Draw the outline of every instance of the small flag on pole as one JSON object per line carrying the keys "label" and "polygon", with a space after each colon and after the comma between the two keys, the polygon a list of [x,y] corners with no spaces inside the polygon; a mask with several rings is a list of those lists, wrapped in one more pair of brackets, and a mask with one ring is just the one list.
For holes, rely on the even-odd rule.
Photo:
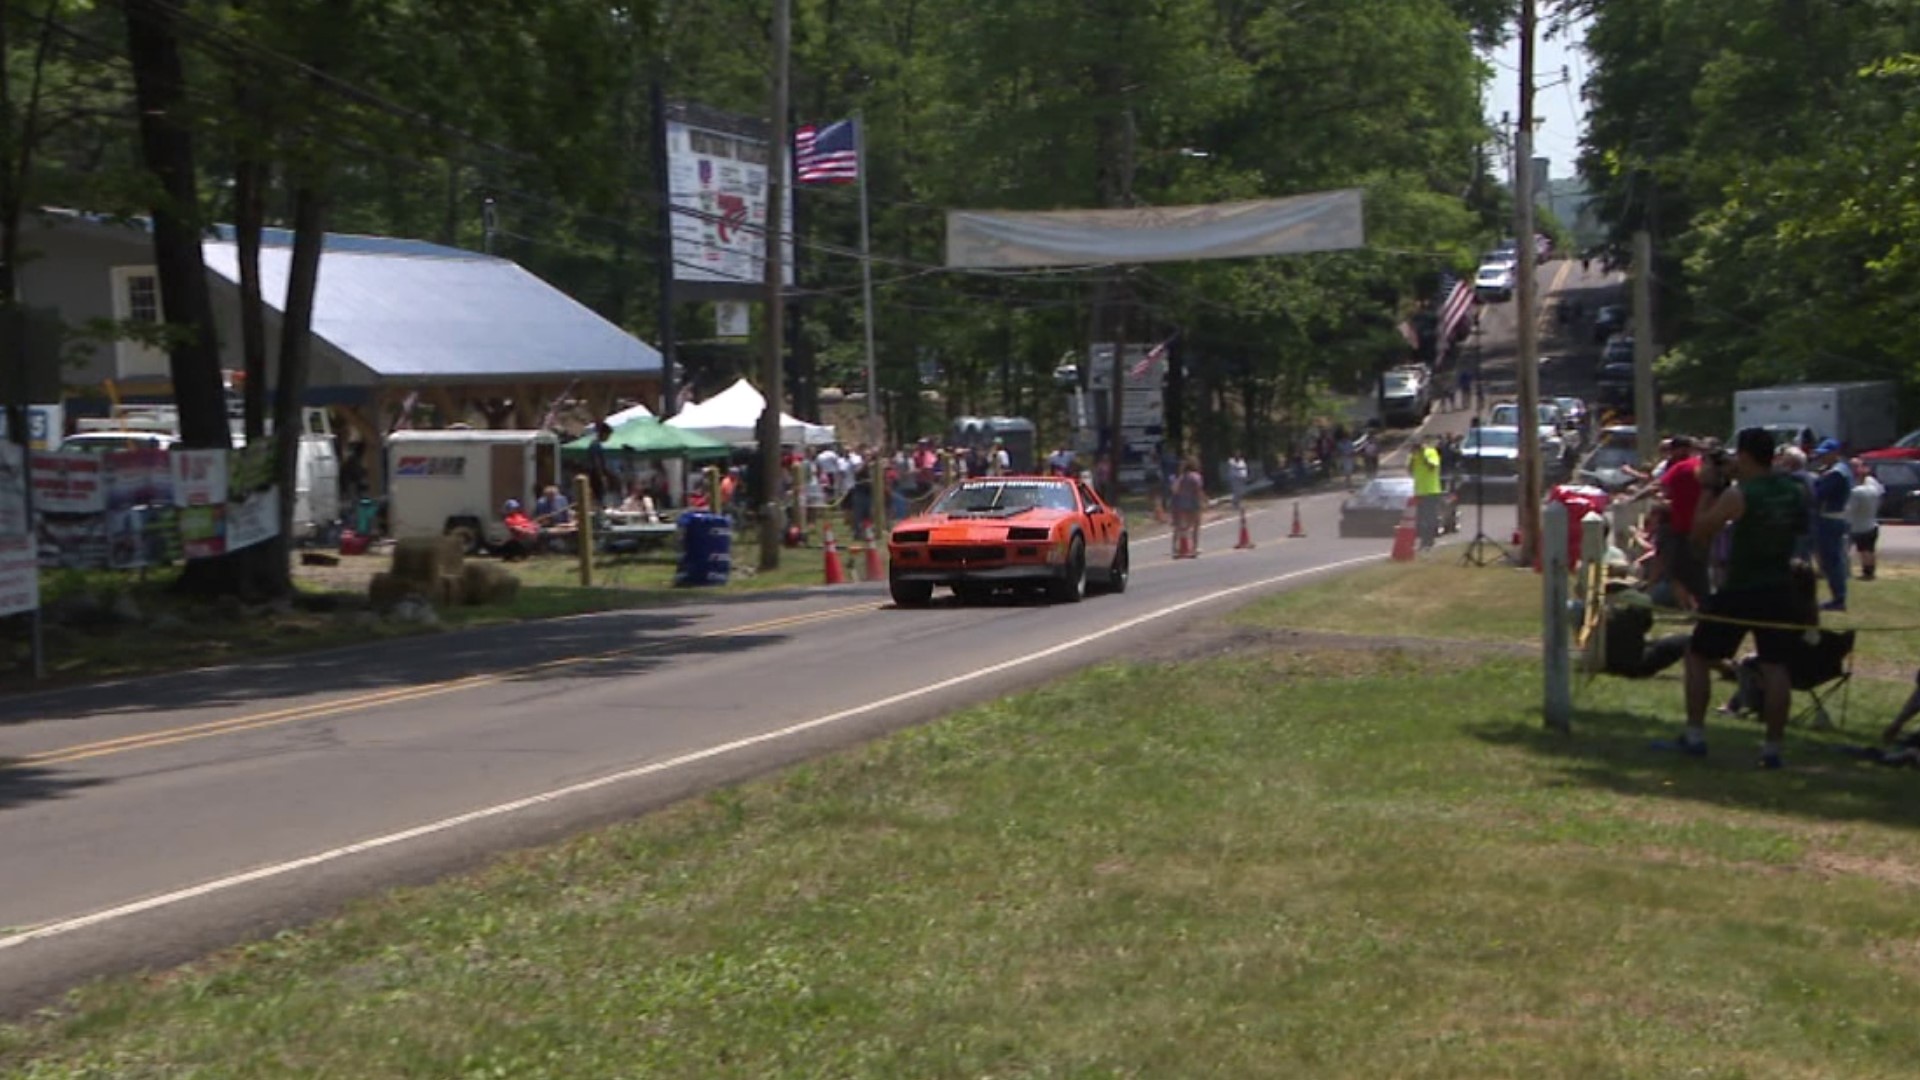
{"label": "small flag on pole", "polygon": [[1141,359],[1131,366],[1128,372],[1128,377],[1137,380],[1145,377],[1155,364],[1162,362],[1166,359],[1168,349],[1173,339],[1170,337],[1147,351]]}
{"label": "small flag on pole", "polygon": [[795,131],[795,169],[797,182],[801,184],[829,184],[850,183],[858,180],[860,164],[854,119],[845,119],[821,126],[805,125]]}

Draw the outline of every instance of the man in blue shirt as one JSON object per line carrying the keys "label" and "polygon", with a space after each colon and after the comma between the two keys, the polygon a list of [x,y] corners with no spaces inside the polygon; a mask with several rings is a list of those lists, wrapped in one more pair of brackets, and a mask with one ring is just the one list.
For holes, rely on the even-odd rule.
{"label": "man in blue shirt", "polygon": [[1817,445],[1814,452],[1814,464],[1820,471],[1813,485],[1817,516],[1816,553],[1820,569],[1828,584],[1831,597],[1821,610],[1845,611],[1849,573],[1848,544],[1850,532],[1846,510],[1854,483],[1851,470],[1841,454],[1842,446],[1838,439],[1828,438]]}

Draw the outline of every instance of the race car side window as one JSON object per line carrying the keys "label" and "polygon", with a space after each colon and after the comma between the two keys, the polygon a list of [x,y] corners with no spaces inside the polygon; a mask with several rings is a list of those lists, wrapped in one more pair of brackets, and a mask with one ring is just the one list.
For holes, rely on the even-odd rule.
{"label": "race car side window", "polygon": [[1071,488],[1063,484],[1050,484],[1044,489],[1041,504],[1048,509],[1072,511],[1076,509],[1074,495]]}
{"label": "race car side window", "polygon": [[1083,483],[1079,483],[1079,487],[1081,500],[1085,508],[1090,512],[1103,505],[1092,490]]}

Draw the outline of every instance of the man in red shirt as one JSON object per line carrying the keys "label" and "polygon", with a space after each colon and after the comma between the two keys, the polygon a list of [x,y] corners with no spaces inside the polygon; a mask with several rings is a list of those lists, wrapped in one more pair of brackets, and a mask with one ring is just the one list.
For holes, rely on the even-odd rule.
{"label": "man in red shirt", "polygon": [[1707,564],[1690,540],[1702,493],[1702,485],[1699,473],[1700,460],[1691,437],[1677,434],[1668,443],[1668,461],[1657,482],[1669,511],[1667,526],[1657,540],[1662,558],[1675,587],[1676,597],[1682,607],[1692,608],[1708,593]]}
{"label": "man in red shirt", "polygon": [[525,513],[521,503],[516,499],[510,499],[505,502],[503,523],[508,531],[508,538],[501,548],[502,557],[510,561],[529,556],[536,550],[540,536],[539,526]]}

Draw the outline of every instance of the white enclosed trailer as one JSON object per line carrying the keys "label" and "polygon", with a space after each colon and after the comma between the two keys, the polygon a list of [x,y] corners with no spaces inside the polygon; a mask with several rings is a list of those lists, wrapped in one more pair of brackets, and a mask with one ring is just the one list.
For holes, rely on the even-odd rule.
{"label": "white enclosed trailer", "polygon": [[559,442],[551,432],[534,430],[401,431],[386,437],[389,529],[395,538],[460,535],[470,551],[507,541],[503,508],[508,499],[518,499],[529,513],[542,487],[560,482]]}

